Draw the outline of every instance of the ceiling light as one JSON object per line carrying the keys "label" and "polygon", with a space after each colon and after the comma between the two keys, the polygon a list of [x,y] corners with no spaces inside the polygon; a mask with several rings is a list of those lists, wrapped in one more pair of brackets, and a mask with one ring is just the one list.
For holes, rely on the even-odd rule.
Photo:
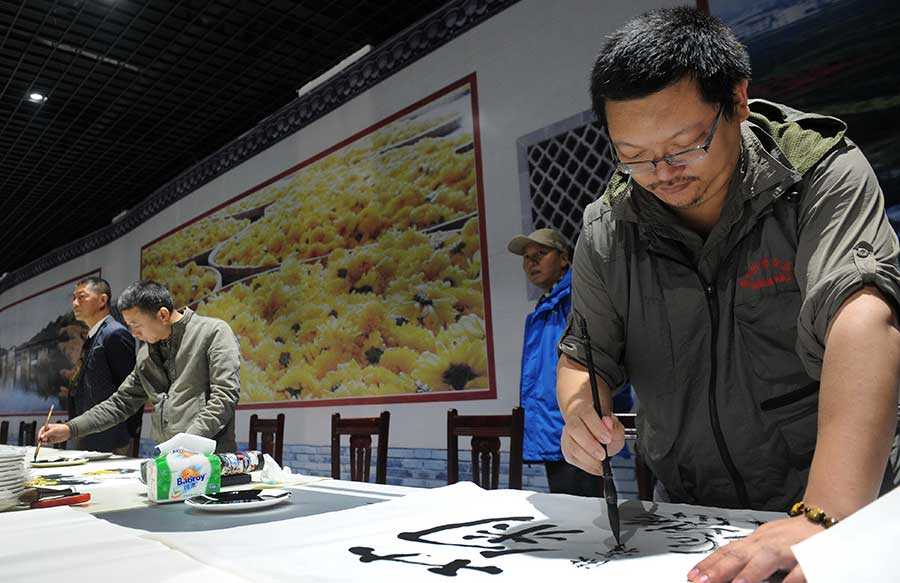
{"label": "ceiling light", "polygon": [[42,103],[48,99],[47,97],[42,94],[38,92],[33,92],[29,94],[28,99],[35,103]]}

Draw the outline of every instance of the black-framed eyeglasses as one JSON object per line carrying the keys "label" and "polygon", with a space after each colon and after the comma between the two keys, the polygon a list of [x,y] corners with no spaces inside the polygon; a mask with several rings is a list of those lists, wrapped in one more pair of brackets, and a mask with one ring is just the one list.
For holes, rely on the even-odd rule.
{"label": "black-framed eyeglasses", "polygon": [[659,159],[633,162],[618,162],[616,165],[617,170],[627,175],[652,173],[655,172],[658,164],[664,162],[673,167],[682,167],[707,157],[709,148],[713,139],[720,119],[724,109],[724,104],[719,109],[709,133],[704,144],[679,152],[665,156]]}

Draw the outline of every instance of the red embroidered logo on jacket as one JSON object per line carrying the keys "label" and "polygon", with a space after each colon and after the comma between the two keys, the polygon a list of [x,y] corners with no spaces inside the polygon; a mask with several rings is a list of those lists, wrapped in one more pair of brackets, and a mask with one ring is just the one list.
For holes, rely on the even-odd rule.
{"label": "red embroidered logo on jacket", "polygon": [[783,261],[776,257],[764,258],[751,264],[747,272],[739,280],[739,285],[743,288],[760,289],[774,286],[777,283],[783,283],[793,279],[793,265],[791,260]]}

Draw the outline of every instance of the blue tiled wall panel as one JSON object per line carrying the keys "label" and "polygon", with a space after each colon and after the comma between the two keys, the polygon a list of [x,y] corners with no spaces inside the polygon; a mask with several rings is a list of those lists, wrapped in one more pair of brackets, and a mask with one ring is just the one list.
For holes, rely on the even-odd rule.
{"label": "blue tiled wall panel", "polygon": [[[447,451],[443,449],[401,448],[388,448],[387,484],[415,487],[433,488],[447,485]],[[321,446],[305,444],[285,444],[283,453],[284,465],[288,466],[296,473],[318,476],[331,476],[330,446]],[[633,461],[615,457],[612,462],[618,492],[621,499],[638,498]],[[523,488],[530,491],[549,492],[543,464],[527,464],[523,465]],[[471,463],[466,457],[466,452],[460,452],[460,480],[471,480]],[[349,465],[348,450],[344,446],[341,453],[341,476],[349,476]],[[141,455],[145,457],[152,455],[153,440],[144,439],[141,445]],[[508,479],[508,465],[504,460],[501,465],[501,484],[506,484]],[[239,449],[247,449],[247,442],[238,442]],[[373,481],[375,472],[373,451],[373,463],[370,473]],[[501,452],[504,459],[507,452]]]}

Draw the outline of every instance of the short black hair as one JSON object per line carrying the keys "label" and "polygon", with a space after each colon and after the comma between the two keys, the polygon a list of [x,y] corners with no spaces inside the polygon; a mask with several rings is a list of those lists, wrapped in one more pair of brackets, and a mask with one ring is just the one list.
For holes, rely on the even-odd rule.
{"label": "short black hair", "polygon": [[735,87],[740,81],[751,78],[750,58],[745,47],[722,21],[694,7],[683,6],[650,11],[632,20],[610,35],[595,62],[591,73],[590,88],[592,106],[598,120],[605,124],[605,105],[607,100],[628,100],[646,97],[670,86],[687,76],[696,79],[705,102],[723,107],[723,116],[730,119],[734,112],[733,96]]}
{"label": "short black hair", "polygon": [[112,300],[111,289],[110,284],[103,278],[96,276],[89,276],[78,281],[75,286],[76,288],[84,286],[88,286],[95,292],[99,294],[106,294],[108,304],[111,304]]}
{"label": "short black hair", "polygon": [[128,309],[137,308],[142,311],[154,315],[163,307],[167,308],[170,312],[174,312],[174,301],[166,287],[154,281],[148,280],[141,280],[131,284],[123,290],[117,302],[118,309],[123,312]]}

